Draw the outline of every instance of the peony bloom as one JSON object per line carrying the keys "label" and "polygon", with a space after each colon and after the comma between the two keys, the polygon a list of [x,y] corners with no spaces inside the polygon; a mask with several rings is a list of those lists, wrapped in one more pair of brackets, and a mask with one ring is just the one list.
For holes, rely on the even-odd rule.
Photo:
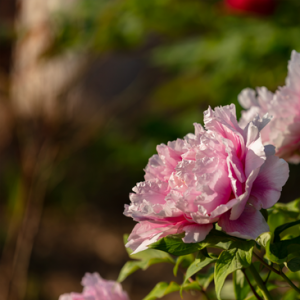
{"label": "peony bloom", "polygon": [[109,281],[102,279],[98,273],[89,274],[91,273],[86,273],[82,280],[82,285],[84,286],[83,293],[76,293],[64,294],[59,297],[59,300],[104,300],[102,299],[109,300],[129,300],[127,294],[122,289],[121,285],[118,283],[113,281]]}
{"label": "peony bloom", "polygon": [[230,9],[235,11],[244,12],[248,12],[257,14],[262,15],[268,15],[273,13],[276,5],[275,0],[225,0],[225,5]]}
{"label": "peony bloom", "polygon": [[289,173],[288,164],[274,155],[274,147],[270,145],[264,146],[261,141],[260,132],[270,120],[266,115],[261,119],[257,117],[246,125],[244,129],[239,126],[236,117],[235,105],[231,105],[217,108],[213,112],[211,108],[204,112],[204,120],[206,131],[200,124],[195,124],[195,134],[188,134],[185,138],[170,142],[166,145],[162,144],[157,147],[158,154],[151,157],[145,171],[145,181],[137,184],[133,189],[134,193],[130,194],[131,205],[125,205],[125,215],[131,217],[138,222],[130,235],[126,246],[131,248],[137,252],[144,250],[150,244],[169,234],[185,233],[184,242],[191,243],[202,241],[213,227],[213,223],[217,222],[225,232],[233,236],[249,239],[255,239],[260,234],[269,230],[267,223],[259,210],[273,206],[278,200]]}
{"label": "peony bloom", "polygon": [[293,51],[288,67],[288,76],[286,80],[286,85],[282,87],[274,94],[270,92],[265,88],[258,88],[257,93],[251,89],[244,89],[239,96],[239,102],[247,111],[242,112],[242,116],[239,124],[243,127],[256,115],[262,116],[267,112],[273,116],[270,125],[265,128],[262,132],[262,140],[263,144],[273,144],[276,148],[276,155],[292,163],[300,163],[300,54],[295,51]]}

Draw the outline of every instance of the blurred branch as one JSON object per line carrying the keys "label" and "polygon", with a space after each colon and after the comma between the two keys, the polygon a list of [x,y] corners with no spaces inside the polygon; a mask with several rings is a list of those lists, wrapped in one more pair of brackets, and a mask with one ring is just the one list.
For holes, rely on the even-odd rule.
{"label": "blurred branch", "polygon": [[8,297],[9,300],[18,299],[23,299],[26,291],[27,277],[28,268],[35,237],[38,231],[42,214],[45,195],[47,188],[47,184],[50,177],[53,164],[57,155],[57,151],[50,146],[46,141],[40,148],[37,158],[35,166],[31,174],[25,174],[25,181],[29,186],[27,194],[27,199],[25,212],[18,236],[13,262]]}

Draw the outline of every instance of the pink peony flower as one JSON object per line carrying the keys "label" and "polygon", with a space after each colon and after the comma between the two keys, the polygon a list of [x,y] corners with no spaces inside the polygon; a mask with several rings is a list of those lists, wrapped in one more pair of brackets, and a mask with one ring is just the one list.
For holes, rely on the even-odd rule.
{"label": "pink peony flower", "polygon": [[248,12],[257,14],[262,15],[268,15],[273,13],[275,8],[276,4],[275,0],[225,0],[225,4],[229,9],[240,12]]}
{"label": "pink peony flower", "polygon": [[257,93],[251,89],[244,89],[239,96],[239,102],[247,111],[242,112],[242,116],[240,120],[240,124],[243,128],[256,115],[263,116],[267,111],[273,117],[269,126],[262,130],[262,140],[263,144],[273,144],[276,148],[276,155],[292,163],[300,163],[300,54],[295,51],[293,51],[288,67],[288,76],[286,80],[286,85],[282,87],[274,94],[268,91],[265,87],[257,89]]}
{"label": "pink peony flower", "polygon": [[288,164],[274,155],[274,147],[270,145],[264,147],[261,141],[260,132],[267,124],[270,119],[266,116],[261,119],[256,118],[243,129],[237,124],[235,106],[231,105],[217,108],[213,112],[211,108],[204,112],[204,120],[206,131],[200,124],[195,124],[195,134],[188,134],[183,140],[179,139],[166,145],[162,144],[157,147],[158,154],[151,157],[145,171],[145,181],[137,184],[133,189],[134,193],[130,194],[131,205],[125,205],[125,215],[133,218],[138,223],[133,230],[126,246],[131,248],[137,252],[144,250],[150,244],[169,234],[185,233],[184,242],[193,243],[202,241],[213,227],[213,223],[218,222],[224,231],[233,236],[249,239],[255,239],[260,234],[269,230],[267,223],[259,210],[273,206],[278,200],[289,173]]}
{"label": "pink peony flower", "polygon": [[64,294],[59,297],[59,300],[104,300],[102,299],[109,300],[129,300],[127,293],[123,291],[121,285],[118,283],[113,281],[109,281],[102,279],[98,273],[89,274],[91,273],[86,273],[82,280],[82,285],[84,286],[83,293],[76,293]]}

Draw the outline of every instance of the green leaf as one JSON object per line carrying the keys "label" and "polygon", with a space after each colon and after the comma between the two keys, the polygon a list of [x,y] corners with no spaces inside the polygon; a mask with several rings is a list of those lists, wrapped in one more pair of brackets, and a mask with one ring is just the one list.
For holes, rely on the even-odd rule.
{"label": "green leaf", "polygon": [[271,260],[273,262],[279,264],[283,263],[294,257],[300,250],[300,236],[295,238],[284,240],[274,243],[270,243],[270,240],[267,244],[266,251],[267,258]]}
{"label": "green leaf", "polygon": [[196,280],[197,282],[203,290],[206,290],[214,278],[214,268],[213,266],[208,269],[208,270],[205,274],[199,273],[196,276]]}
{"label": "green leaf", "polygon": [[285,204],[286,203],[277,203],[273,206],[272,210],[274,211],[278,211],[283,214],[287,214],[289,218],[297,218],[299,217],[300,209],[300,199],[297,199],[293,201]]}
{"label": "green leaf", "polygon": [[[130,248],[126,248],[127,251],[130,257],[130,258],[140,260],[149,260],[155,258],[163,259],[167,261],[165,262],[175,263],[173,258],[167,253],[159,250],[153,249],[147,249],[143,251],[139,252],[135,254],[130,254],[133,252]],[[123,236],[124,244],[126,244],[128,240],[128,234],[124,234]]]}
{"label": "green leaf", "polygon": [[279,242],[280,240],[280,233],[281,233],[285,230],[293,226],[300,224],[300,220],[299,220],[285,224],[282,225],[277,227],[274,232],[274,243]]}
{"label": "green leaf", "polygon": [[183,281],[184,285],[188,279],[192,276],[211,263],[215,262],[217,259],[217,257],[208,257],[199,252],[197,259],[191,264],[187,270],[186,274],[184,278],[184,283]]}
{"label": "green leaf", "polygon": [[141,269],[145,270],[152,265],[160,263],[174,263],[174,261],[171,257],[171,260],[168,256],[166,257],[161,257],[142,260],[136,261],[127,261],[121,270],[118,278],[118,282],[122,282],[124,280],[131,274],[139,269]]}
{"label": "green leaf", "polygon": [[130,258],[139,260],[143,260],[158,259],[164,260],[166,262],[175,263],[174,259],[167,253],[159,250],[153,249],[147,249],[145,250],[132,255],[130,255]]}
{"label": "green leaf", "polygon": [[228,249],[231,247],[232,243],[239,241],[244,241],[244,240],[231,236],[230,236],[223,232],[216,230],[213,229],[207,236],[204,241],[203,241],[197,244],[199,244],[199,249],[203,249],[207,247],[212,247],[224,249]]}
{"label": "green leaf", "polygon": [[[293,257],[295,258],[290,259],[287,263],[286,261],[286,265],[290,271],[295,272],[300,271],[300,257]],[[298,255],[300,256],[300,254]]]}
{"label": "green leaf", "polygon": [[175,265],[173,269],[173,272],[174,276],[177,276],[179,266],[181,265],[184,268],[188,268],[190,264],[194,261],[194,255],[190,254],[182,256],[181,256],[176,259],[176,261]]}
{"label": "green leaf", "polygon": [[177,256],[187,255],[188,254],[193,253],[199,250],[199,244],[197,243],[184,243],[182,240],[184,234],[179,234],[181,235],[170,235],[161,239],[157,242],[150,245],[149,244],[149,248],[153,249],[157,249],[168,253]]}
{"label": "green leaf", "polygon": [[298,269],[297,265],[299,260],[294,258],[299,257],[300,247],[300,236],[288,239],[281,239],[280,234],[284,231],[296,225],[300,224],[300,220],[296,220],[298,221],[291,222],[277,227],[274,232],[274,237],[272,242],[272,238],[267,241],[266,246],[266,255],[268,259],[275,263],[279,264],[286,263],[287,267],[290,264],[291,270],[295,270]]}
{"label": "green leaf", "polygon": [[299,299],[299,294],[294,289],[290,289],[292,290],[287,291],[283,296],[282,300],[292,300]]}
{"label": "green leaf", "polygon": [[185,284],[182,286],[182,290],[186,291],[193,290],[197,290],[201,291],[202,290],[198,283],[195,281],[191,282],[189,282]]}
{"label": "green leaf", "polygon": [[266,233],[262,233],[256,240],[259,244],[261,246],[265,248],[266,248],[267,244],[267,243],[271,238],[271,233],[269,232],[264,232]]}
{"label": "green leaf", "polygon": [[168,283],[166,282],[159,282],[153,289],[143,300],[153,300],[159,298],[161,298],[166,295],[180,290],[181,288],[186,291],[191,290],[201,290],[201,287],[195,282],[188,283],[182,286],[182,287],[175,282]]}
{"label": "green leaf", "polygon": [[170,293],[175,292],[180,290],[180,286],[176,283],[175,282],[171,282],[170,284],[166,282],[161,282],[157,284],[153,289],[143,300],[152,300],[163,297],[164,296]]}
{"label": "green leaf", "polygon": [[215,274],[214,278],[217,297],[220,300],[220,293],[226,278],[229,274],[244,267],[248,267],[251,264],[253,248],[256,242],[253,241],[240,241],[240,242],[232,244],[230,249],[222,252],[219,257],[216,263],[215,268]]}
{"label": "green leaf", "polygon": [[125,263],[125,264],[122,268],[119,274],[118,280],[116,281],[121,282],[127,278],[128,276],[141,268],[142,268],[143,261],[129,261]]}
{"label": "green leaf", "polygon": [[241,270],[237,270],[234,272],[233,279],[234,289],[236,300],[244,300],[247,296],[250,291],[250,287],[249,284],[248,284],[243,272]]}

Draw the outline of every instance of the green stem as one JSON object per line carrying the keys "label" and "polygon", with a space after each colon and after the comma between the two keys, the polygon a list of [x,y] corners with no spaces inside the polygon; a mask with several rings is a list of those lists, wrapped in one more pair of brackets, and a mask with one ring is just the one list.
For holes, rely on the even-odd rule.
{"label": "green stem", "polygon": [[300,293],[300,289],[294,285],[294,283],[281,271],[283,270],[280,270],[280,274],[288,283],[291,287],[299,293]]}
{"label": "green stem", "polygon": [[296,286],[294,284],[282,271],[282,270],[279,271],[266,263],[263,259],[254,252],[252,253],[258,258],[260,262],[272,271],[277,274],[281,276],[291,287],[299,293],[300,293],[300,289]]}
{"label": "green stem", "polygon": [[272,300],[272,297],[269,292],[265,286],[263,281],[259,274],[256,270],[253,264],[252,263],[249,267],[249,271],[250,271],[257,284],[261,291],[265,300]]}

